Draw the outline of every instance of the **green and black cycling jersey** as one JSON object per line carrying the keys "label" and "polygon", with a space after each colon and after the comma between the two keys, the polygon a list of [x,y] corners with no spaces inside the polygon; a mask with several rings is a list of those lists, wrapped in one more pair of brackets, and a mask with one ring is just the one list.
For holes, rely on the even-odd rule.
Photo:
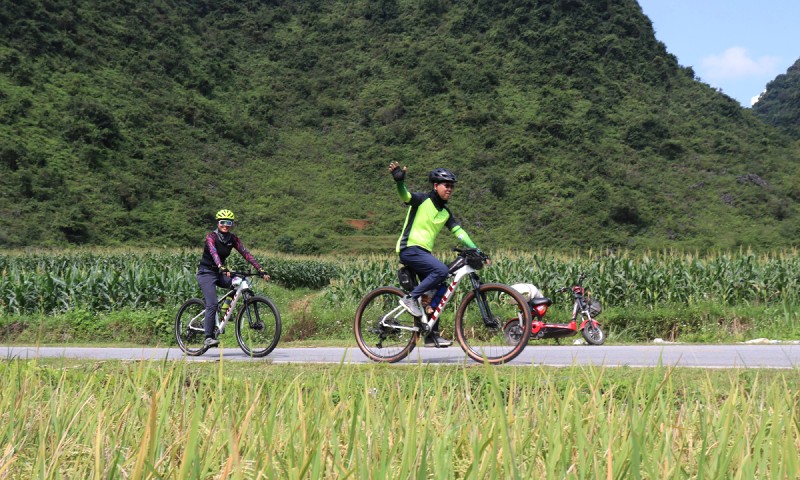
{"label": "green and black cycling jersey", "polygon": [[396,183],[399,196],[403,202],[409,206],[405,220],[402,233],[397,243],[396,250],[398,252],[407,247],[418,246],[430,252],[433,250],[434,242],[436,237],[443,227],[447,227],[465,247],[477,248],[470,238],[467,232],[463,230],[442,199],[433,191],[426,193],[412,193],[408,191],[403,180]]}

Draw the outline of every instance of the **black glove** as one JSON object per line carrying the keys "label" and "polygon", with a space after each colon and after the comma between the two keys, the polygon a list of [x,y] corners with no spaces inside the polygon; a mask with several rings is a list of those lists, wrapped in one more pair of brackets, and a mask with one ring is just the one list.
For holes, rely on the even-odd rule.
{"label": "black glove", "polygon": [[398,165],[393,169],[392,168],[391,173],[393,177],[396,182],[403,181],[405,177],[406,170]]}

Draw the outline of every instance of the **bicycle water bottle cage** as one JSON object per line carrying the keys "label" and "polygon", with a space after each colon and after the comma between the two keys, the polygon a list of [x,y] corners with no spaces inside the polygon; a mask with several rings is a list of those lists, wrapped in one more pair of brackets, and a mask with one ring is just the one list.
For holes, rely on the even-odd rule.
{"label": "bicycle water bottle cage", "polygon": [[401,286],[406,292],[410,292],[418,285],[418,281],[416,273],[412,271],[409,267],[404,265],[397,272],[398,280]]}

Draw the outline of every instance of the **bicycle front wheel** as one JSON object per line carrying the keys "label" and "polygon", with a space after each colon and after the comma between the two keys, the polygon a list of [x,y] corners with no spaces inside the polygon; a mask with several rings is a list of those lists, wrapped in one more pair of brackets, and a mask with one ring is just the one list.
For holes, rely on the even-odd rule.
{"label": "bicycle front wheel", "polygon": [[[455,331],[458,342],[467,355],[476,361],[497,364],[508,362],[520,354],[527,344],[531,333],[531,313],[528,304],[516,290],[504,284],[485,284],[480,286],[478,295],[474,290],[465,295],[456,314]],[[518,326],[514,330],[514,335],[507,335],[503,327],[510,324]]]}
{"label": "bicycle front wheel", "polygon": [[354,332],[359,348],[366,356],[375,361],[392,363],[402,360],[414,349],[418,336],[418,332],[410,330],[415,326],[414,318],[404,309],[400,305],[400,299],[405,295],[403,291],[394,287],[384,286],[369,292],[363,299],[357,310],[354,323]]}
{"label": "bicycle front wheel", "polygon": [[271,300],[262,296],[254,296],[246,300],[243,307],[239,310],[235,326],[235,330],[237,341],[240,347],[249,357],[264,357],[274,350],[280,338],[282,325],[280,315],[277,308]]}
{"label": "bicycle front wheel", "polygon": [[175,334],[178,345],[181,350],[188,355],[193,356],[200,356],[209,349],[204,345],[204,324],[205,306],[203,300],[196,298],[192,298],[184,303],[180,308],[175,320]]}

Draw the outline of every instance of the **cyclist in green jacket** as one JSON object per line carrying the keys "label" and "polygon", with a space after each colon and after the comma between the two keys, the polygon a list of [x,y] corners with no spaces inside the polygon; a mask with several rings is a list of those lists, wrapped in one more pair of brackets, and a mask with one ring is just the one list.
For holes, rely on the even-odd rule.
{"label": "cyclist in green jacket", "polygon": [[[452,194],[454,186],[457,180],[455,174],[445,168],[437,168],[429,173],[429,180],[432,184],[432,192],[412,193],[407,190],[404,179],[407,169],[396,162],[391,162],[389,169],[396,183],[397,191],[402,201],[409,206],[401,235],[396,247],[401,263],[408,266],[417,273],[420,279],[420,284],[399,302],[415,317],[423,316],[419,299],[426,291],[437,289],[448,276],[448,267],[432,255],[434,240],[443,227],[447,227],[459,240],[467,248],[477,248],[467,233],[463,230],[446,205]],[[439,336],[438,321],[425,339],[425,346],[448,347],[452,342]]]}

